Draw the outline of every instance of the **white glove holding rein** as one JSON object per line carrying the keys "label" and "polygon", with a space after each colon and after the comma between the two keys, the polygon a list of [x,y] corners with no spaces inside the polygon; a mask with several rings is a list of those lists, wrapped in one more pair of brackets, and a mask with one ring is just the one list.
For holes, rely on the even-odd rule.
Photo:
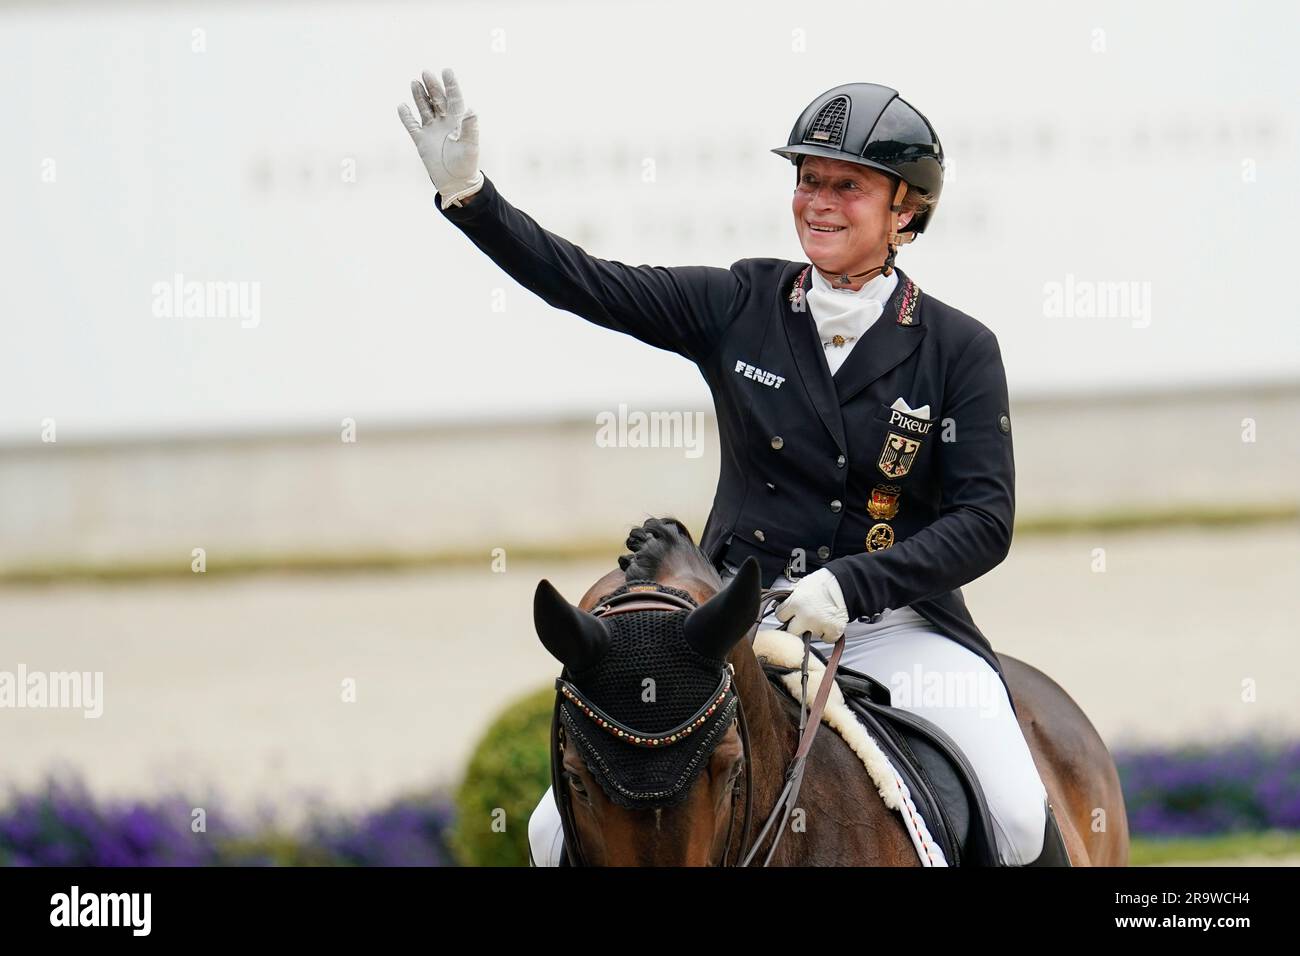
{"label": "white glove holding rein", "polygon": [[774,611],[779,621],[788,622],[788,630],[798,636],[809,630],[814,640],[832,644],[842,636],[847,626],[849,618],[841,587],[833,573],[824,567],[798,580],[789,596]]}

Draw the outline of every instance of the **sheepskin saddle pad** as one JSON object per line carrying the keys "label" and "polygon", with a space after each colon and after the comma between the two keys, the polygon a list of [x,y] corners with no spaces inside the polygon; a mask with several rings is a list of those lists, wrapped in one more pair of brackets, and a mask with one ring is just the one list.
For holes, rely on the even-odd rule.
{"label": "sheepskin saddle pad", "polygon": [[[926,823],[915,805],[908,787],[883,750],[846,703],[839,687],[832,686],[821,720],[843,739],[860,759],[886,806],[900,814],[923,866],[948,866],[942,847],[932,838]],[[760,629],[755,634],[753,649],[760,662],[794,670],[779,677],[778,682],[797,702],[800,698],[803,645],[801,638],[786,630]],[[824,662],[810,654],[807,692],[809,705],[816,695],[825,669]]]}

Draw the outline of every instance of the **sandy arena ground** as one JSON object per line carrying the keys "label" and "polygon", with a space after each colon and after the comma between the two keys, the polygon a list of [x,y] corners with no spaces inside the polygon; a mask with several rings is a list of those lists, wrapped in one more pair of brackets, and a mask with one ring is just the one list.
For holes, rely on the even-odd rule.
{"label": "sandy arena ground", "polygon": [[[0,783],[29,785],[57,764],[76,768],[98,793],[149,794],[171,785],[193,794],[214,785],[228,806],[271,800],[292,814],[315,798],[343,807],[372,805],[408,789],[457,779],[474,741],[496,712],[513,697],[548,684],[558,670],[532,633],[531,602],[536,582],[545,575],[574,602],[607,566],[600,563],[512,564],[506,573],[475,570],[314,577],[270,576],[131,585],[0,589],[5,641],[0,669],[104,671],[103,716],[93,720],[68,710],[0,710],[5,752]],[[1300,734],[1300,710],[1295,691],[1300,670],[1300,527],[1112,533],[1018,539],[1007,562],[965,590],[974,617],[998,649],[1039,665],[1072,693],[1109,743],[1203,741],[1253,731]],[[1094,548],[1105,548],[1106,572],[1092,571]],[[355,680],[356,703],[342,703],[343,681]],[[1254,681],[1255,701],[1243,701],[1243,681]]]}

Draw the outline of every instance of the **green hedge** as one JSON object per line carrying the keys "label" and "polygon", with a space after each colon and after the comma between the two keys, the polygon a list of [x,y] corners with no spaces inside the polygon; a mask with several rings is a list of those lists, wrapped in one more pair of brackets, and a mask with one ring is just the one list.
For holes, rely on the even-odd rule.
{"label": "green hedge", "polygon": [[460,864],[468,866],[528,866],[528,820],[550,782],[547,744],[556,692],[552,685],[511,702],[487,730],[471,756],[464,780],[456,796],[457,819],[449,842]]}

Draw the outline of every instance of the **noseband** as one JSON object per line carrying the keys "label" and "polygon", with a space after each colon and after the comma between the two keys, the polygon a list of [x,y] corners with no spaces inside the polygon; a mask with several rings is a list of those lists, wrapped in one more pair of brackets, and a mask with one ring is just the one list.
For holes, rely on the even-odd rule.
{"label": "noseband", "polygon": [[[561,816],[565,855],[570,866],[587,866],[578,840],[570,794],[563,777],[562,758],[565,731],[560,709],[566,700],[579,709],[599,727],[618,738],[623,745],[654,749],[673,746],[692,736],[722,707],[724,717],[733,699],[736,705],[736,720],[741,737],[745,801],[740,844],[735,863],[729,862],[735,825],[736,805],[741,785],[739,775],[732,788],[732,809],[720,866],[748,866],[779,815],[782,821],[762,865],[769,865],[799,793],[805,759],[815,736],[843,646],[843,636],[837,641],[810,714],[806,712],[810,634],[804,634],[799,740],[795,756],[787,769],[785,786],[757,838],[750,844],[753,804],[753,784],[751,744],[743,703],[734,686],[734,667],[727,661],[718,688],[692,717],[670,730],[653,733],[642,732],[610,717],[590,701],[563,675],[556,680],[557,693],[552,722],[550,753],[552,788]],[[627,591],[607,598],[591,611],[596,618],[641,611],[695,610],[696,602],[655,584],[633,585]],[[751,641],[771,602],[779,603],[791,593],[790,589],[769,589],[762,592],[758,616],[744,638]],[[696,759],[706,758],[713,748],[705,742]],[[650,797],[671,795],[665,793],[645,795]]]}

